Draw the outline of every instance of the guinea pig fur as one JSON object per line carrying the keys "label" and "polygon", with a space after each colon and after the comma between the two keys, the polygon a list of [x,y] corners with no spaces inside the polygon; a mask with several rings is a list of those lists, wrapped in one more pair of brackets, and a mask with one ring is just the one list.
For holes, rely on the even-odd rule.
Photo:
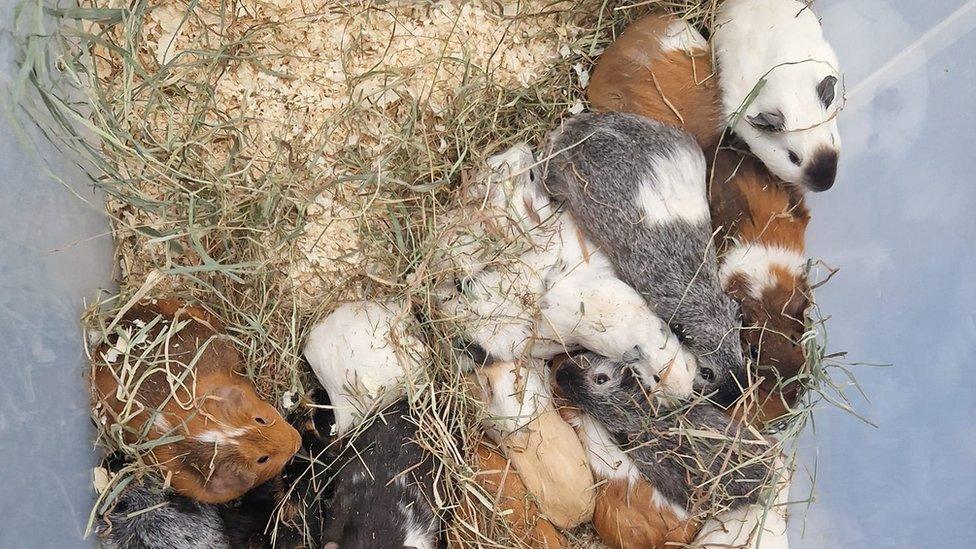
{"label": "guinea pig fur", "polygon": [[489,416],[483,423],[488,437],[498,444],[507,458],[512,462],[526,488],[536,497],[541,513],[559,528],[572,528],[591,519],[594,505],[593,480],[582,445],[570,425],[563,420],[554,406],[552,393],[541,361],[529,361],[525,366],[503,361],[475,371],[481,399],[487,406]]}
{"label": "guinea pig fur", "polygon": [[586,94],[594,111],[630,112],[669,124],[693,135],[708,158],[715,149],[726,125],[716,81],[712,74],[711,52],[707,43],[700,33],[686,21],[659,14],[651,14],[633,23],[601,54],[593,71]]}
{"label": "guinea pig fur", "polygon": [[124,490],[107,513],[101,517],[98,527],[103,549],[231,549],[217,506],[203,503],[169,492],[142,486],[132,486]]}
{"label": "guinea pig fur", "polygon": [[[512,360],[526,356],[545,359],[568,350],[586,348],[614,358],[633,353],[643,358],[639,370],[648,384],[661,383],[660,389],[676,396],[688,396],[697,368],[695,357],[681,346],[666,323],[656,316],[639,293],[617,277],[608,258],[585,239],[568,213],[556,210],[543,190],[533,154],[526,145],[518,145],[488,160],[487,169],[466,192],[470,195],[463,205],[451,213],[465,220],[453,233],[440,268],[453,271],[458,278],[439,286],[436,300],[442,314],[459,325],[467,338],[496,360]],[[492,250],[483,235],[500,232],[516,252],[487,261]]]}
{"label": "guinea pig fur", "polygon": [[549,138],[549,160],[544,184],[555,199],[561,201],[583,231],[610,259],[619,278],[638,291],[658,316],[668,321],[675,335],[698,357],[698,388],[722,404],[729,404],[739,396],[740,388],[735,376],[743,373],[744,365],[738,338],[738,307],[724,292],[719,281],[705,186],[705,161],[701,150],[690,135],[665,124],[631,114],[607,113],[576,115]]}
{"label": "guinea pig fur", "polygon": [[[465,498],[459,513],[462,522],[469,524],[478,524],[479,518],[484,519],[500,510],[507,528],[499,535],[493,533],[494,524],[479,524],[481,534],[497,542],[508,541],[512,547],[539,549],[552,549],[569,548],[568,542],[540,512],[533,495],[528,492],[513,464],[498,452],[482,442],[475,451],[473,481],[483,489],[494,506],[485,506],[481,498]],[[463,530],[456,534],[450,546],[459,548],[477,546],[481,538],[473,533],[469,536]],[[480,507],[480,512],[474,511]]]}
{"label": "guinea pig fur", "polygon": [[592,417],[564,406],[561,411],[569,416],[568,421],[574,426],[587,453],[596,484],[596,502],[593,520],[593,527],[604,543],[612,549],[644,549],[683,545],[691,542],[698,530],[698,523],[690,518],[685,509],[671,503],[642,476],[628,454],[619,448],[605,428]]}
{"label": "guinea pig fur", "polygon": [[783,466],[782,457],[775,464],[775,498],[771,505],[753,504],[722,511],[706,521],[695,538],[692,547],[706,549],[726,549],[732,547],[751,549],[788,549],[788,509],[790,482],[792,472]]}
{"label": "guinea pig fur", "polygon": [[433,549],[438,546],[440,523],[432,507],[435,469],[433,458],[416,443],[417,427],[409,417],[410,409],[405,399],[368,418],[363,430],[354,434],[340,459],[342,464],[335,480],[335,494],[330,504],[323,542],[324,549],[387,549],[409,547],[419,549]]}
{"label": "guinea pig fur", "polygon": [[805,330],[805,317],[809,304],[810,289],[807,283],[804,238],[809,216],[801,194],[781,185],[757,160],[723,149],[718,151],[714,165],[715,179],[711,189],[712,217],[717,229],[721,282],[727,293],[740,303],[743,321],[741,340],[755,368],[750,373],[761,382],[740,404],[738,411],[760,426],[781,417],[798,402],[803,390],[802,375],[806,361],[801,341]]}
{"label": "guinea pig fur", "polygon": [[[740,442],[744,436],[742,426],[711,405],[696,405],[682,411],[667,408],[648,392],[626,364],[588,353],[584,353],[562,363],[554,375],[562,396],[604,428],[609,437],[634,463],[631,469],[628,463],[624,471],[629,476],[635,468],[673,508],[694,517],[714,509],[731,508],[757,502],[762,482],[770,475],[770,466],[761,451],[767,448],[764,439],[748,440],[746,444]],[[719,438],[689,436],[688,429],[715,433]],[[731,440],[727,444],[716,445],[723,437]]]}
{"label": "guinea pig fur", "polygon": [[317,378],[329,395],[335,418],[336,436],[343,436],[373,409],[385,406],[399,398],[406,384],[421,372],[426,350],[424,346],[411,332],[413,318],[405,304],[391,301],[381,302],[362,301],[345,303],[312,328],[304,348],[304,354]]}
{"label": "guinea pig fur", "polygon": [[[839,63],[833,50],[824,38],[820,23],[807,2],[792,0],[728,0],[721,3],[715,16],[712,39],[725,119],[732,121],[732,129],[773,173],[785,181],[816,191],[828,190],[834,184],[841,144],[836,119],[841,103]],[[746,103],[762,81],[754,98]]]}
{"label": "guinea pig fur", "polygon": [[232,342],[222,334],[220,323],[204,310],[176,300],[155,299],[136,304],[117,320],[109,340],[95,351],[93,394],[95,415],[117,437],[127,445],[167,437],[181,437],[174,441],[157,445],[149,451],[148,458],[171,475],[171,485],[180,494],[209,503],[221,503],[238,497],[250,489],[273,478],[298,449],[301,443],[299,435],[274,408],[260,398],[244,373],[241,356]]}

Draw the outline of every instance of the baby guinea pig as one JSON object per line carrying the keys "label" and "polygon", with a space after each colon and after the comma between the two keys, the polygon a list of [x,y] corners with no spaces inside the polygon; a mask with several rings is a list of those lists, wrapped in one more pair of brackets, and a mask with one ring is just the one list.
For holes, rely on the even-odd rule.
{"label": "baby guinea pig", "polygon": [[[628,365],[589,353],[584,353],[562,363],[554,375],[562,396],[605,429],[611,439],[633,462],[635,468],[667,502],[694,518],[713,509],[733,507],[756,502],[763,482],[770,473],[770,465],[760,451],[766,447],[763,441],[750,440],[748,445],[739,443],[741,427],[715,407],[705,404],[695,405],[685,411],[669,409],[652,397]],[[714,436],[692,436],[691,432],[711,432]]]}
{"label": "baby guinea pig", "polygon": [[841,144],[836,119],[841,103],[838,87],[840,76],[838,58],[824,38],[820,23],[807,2],[796,0],[727,0],[719,5],[714,22],[712,41],[725,119],[732,121],[732,129],[773,173],[785,181],[816,192],[830,189],[835,180]]}
{"label": "baby guinea pig", "polygon": [[738,338],[738,305],[726,295],[720,285],[705,187],[705,161],[701,150],[691,136],[668,125],[631,114],[609,113],[576,115],[549,138],[550,158],[544,184],[555,199],[561,201],[583,231],[611,260],[619,277],[642,295],[655,313],[670,325],[677,338],[699,358],[696,387],[722,405],[729,404],[741,394],[736,375],[743,374],[744,364]]}
{"label": "baby guinea pig", "polygon": [[298,432],[285,421],[274,408],[261,399],[244,373],[241,356],[217,319],[199,307],[189,306],[177,300],[155,299],[136,304],[116,321],[108,340],[94,352],[93,377],[93,407],[96,418],[107,427],[115,440],[131,445],[166,437],[176,437],[174,441],[156,445],[147,451],[149,460],[171,475],[171,485],[178,493],[207,503],[219,503],[231,500],[274,477],[298,449],[301,441]]}
{"label": "baby guinea pig", "polygon": [[400,400],[388,408],[366,419],[365,429],[353,435],[340,460],[340,468],[335,480],[335,493],[328,510],[323,543],[324,549],[389,549],[398,548],[433,549],[438,546],[440,524],[432,506],[435,469],[433,458],[416,443],[417,426],[409,417],[410,409],[406,400]]}
{"label": "baby guinea pig", "polygon": [[169,492],[142,486],[131,486],[123,491],[108,512],[102,516],[97,529],[104,549],[231,549],[217,506],[203,503]]}

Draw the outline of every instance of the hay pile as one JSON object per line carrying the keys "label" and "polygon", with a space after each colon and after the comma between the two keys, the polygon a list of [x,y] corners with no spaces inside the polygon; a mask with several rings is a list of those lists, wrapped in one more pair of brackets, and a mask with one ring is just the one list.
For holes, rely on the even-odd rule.
{"label": "hay pile", "polygon": [[[76,160],[97,188],[106,192],[118,256],[118,294],[99,296],[84,320],[98,341],[108,321],[126,302],[142,296],[163,295],[191,299],[206,305],[240,343],[251,377],[264,397],[287,408],[306,391],[308,376],[300,351],[307,329],[340,301],[352,298],[407,297],[429,321],[425,328],[434,356],[428,388],[417,399],[450,485],[443,504],[449,510],[468,494],[466,454],[476,440],[480,409],[456,389],[462,383],[450,328],[430,312],[430,291],[445,274],[431,270],[431,258],[444,239],[437,231],[446,212],[457,202],[457,188],[490,156],[521,140],[534,145],[563,118],[585,109],[584,91],[594,59],[627,22],[655,8],[700,21],[707,21],[716,1],[594,0],[459,1],[159,0],[82,0],[79,8],[42,11],[38,0],[18,13],[23,71],[17,98],[57,145]],[[823,343],[812,325],[807,349],[815,376],[823,378]],[[801,429],[805,414],[789,430]]]}

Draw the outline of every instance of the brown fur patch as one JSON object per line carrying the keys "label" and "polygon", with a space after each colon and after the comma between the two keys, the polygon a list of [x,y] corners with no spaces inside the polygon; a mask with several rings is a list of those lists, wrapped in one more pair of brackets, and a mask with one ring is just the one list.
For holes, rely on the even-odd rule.
{"label": "brown fur patch", "polygon": [[598,488],[597,501],[593,524],[603,542],[613,549],[645,549],[660,548],[666,545],[679,547],[692,542],[699,526],[695,521],[679,519],[669,508],[657,506],[653,499],[653,487],[642,478],[630,488],[624,480],[610,480]]}
{"label": "brown fur patch", "polygon": [[703,49],[689,51],[663,51],[660,40],[667,28],[676,19],[654,14],[643,18],[629,26],[617,40],[610,45],[600,57],[594,70],[587,92],[592,108],[597,111],[613,111],[630,112],[674,125],[694,135],[704,150],[714,150],[723,127],[717,83],[712,71],[711,52]]}

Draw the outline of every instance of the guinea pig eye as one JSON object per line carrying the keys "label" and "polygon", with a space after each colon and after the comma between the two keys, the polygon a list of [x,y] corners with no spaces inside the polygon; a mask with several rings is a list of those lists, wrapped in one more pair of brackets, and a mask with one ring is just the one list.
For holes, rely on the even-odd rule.
{"label": "guinea pig eye", "polygon": [[269,461],[270,457],[271,456],[265,455],[258,458],[257,463],[262,464],[263,464]]}
{"label": "guinea pig eye", "polygon": [[757,346],[749,344],[749,355],[753,362],[758,362],[759,356],[759,350]]}
{"label": "guinea pig eye", "polygon": [[596,375],[594,379],[596,384],[598,385],[602,385],[608,382],[609,380],[609,376],[603,373],[601,373]]}
{"label": "guinea pig eye", "polygon": [[257,423],[261,425],[268,425],[268,421],[261,417],[255,417],[254,420]]}

